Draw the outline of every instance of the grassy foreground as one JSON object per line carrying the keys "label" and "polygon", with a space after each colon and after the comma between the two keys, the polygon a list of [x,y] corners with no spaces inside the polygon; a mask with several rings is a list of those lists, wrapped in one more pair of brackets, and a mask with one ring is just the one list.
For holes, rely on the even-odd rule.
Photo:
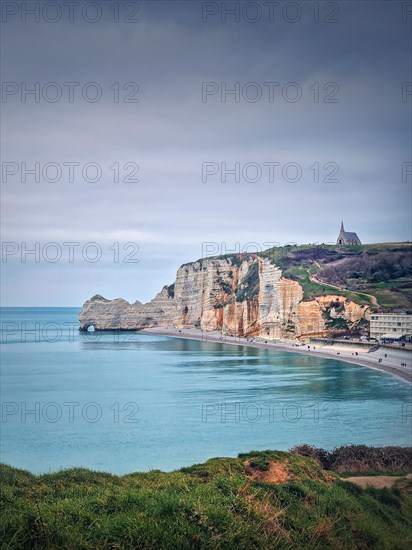
{"label": "grassy foreground", "polygon": [[[273,451],[244,453],[237,458],[218,458],[170,473],[155,471],[118,476],[76,468],[39,476],[5,465],[0,466],[2,489],[2,509],[1,532],[2,548],[70,548],[74,549],[109,548],[177,549],[200,548],[224,549],[277,548],[300,549],[327,548],[342,549],[355,548],[410,549],[412,537],[412,482],[401,477],[392,489],[363,489],[342,479],[334,472],[323,470],[318,459],[299,454]],[[313,447],[302,446],[304,454],[313,453]],[[405,471],[405,462],[397,469]]]}

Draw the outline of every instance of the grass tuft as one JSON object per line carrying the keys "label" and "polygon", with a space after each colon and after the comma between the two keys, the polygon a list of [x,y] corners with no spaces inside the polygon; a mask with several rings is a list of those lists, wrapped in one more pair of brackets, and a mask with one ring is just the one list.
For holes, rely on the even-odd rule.
{"label": "grass tuft", "polygon": [[172,472],[166,473],[157,470],[120,476],[78,468],[37,476],[7,465],[0,465],[2,515],[0,522],[2,548],[67,549],[229,549],[250,548],[263,549],[364,548],[409,549],[412,524],[412,495],[409,483],[405,480],[390,489],[361,488],[322,468],[318,456],[328,456],[328,452],[306,446],[307,457],[296,453],[267,450],[242,453],[236,458],[217,458]]}

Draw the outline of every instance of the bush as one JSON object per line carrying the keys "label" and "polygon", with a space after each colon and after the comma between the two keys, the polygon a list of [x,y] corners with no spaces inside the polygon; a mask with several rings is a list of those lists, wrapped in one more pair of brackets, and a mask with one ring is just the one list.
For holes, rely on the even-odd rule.
{"label": "bush", "polygon": [[343,472],[364,473],[369,471],[380,472],[389,471],[397,472],[412,469],[412,447],[374,447],[363,445],[356,445],[342,446],[329,451],[304,444],[292,448],[290,452],[317,459],[322,468],[339,472]]}

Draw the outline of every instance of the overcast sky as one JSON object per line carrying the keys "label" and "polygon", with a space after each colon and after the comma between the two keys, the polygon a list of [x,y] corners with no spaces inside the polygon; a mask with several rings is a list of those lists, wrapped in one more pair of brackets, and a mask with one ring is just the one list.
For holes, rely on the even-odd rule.
{"label": "overcast sky", "polygon": [[[411,40],[412,15],[402,14],[406,2],[280,2],[271,4],[232,2],[119,2],[118,15],[112,2],[101,1],[86,11],[62,9],[60,22],[50,22],[59,15],[53,2],[36,16],[22,13],[23,4],[8,1],[2,24],[2,201],[3,279],[2,306],[79,306],[96,292],[108,298],[123,297],[130,301],[151,299],[163,285],[172,283],[179,265],[205,255],[206,247],[215,254],[233,249],[267,248],[266,243],[336,242],[342,217],[347,230],[357,232],[363,243],[411,240],[411,176],[407,174],[411,148],[411,87]],[[30,172],[23,178],[24,167],[39,171],[39,182]],[[237,5],[238,17],[224,12]],[[40,97],[24,92],[36,87]],[[24,255],[24,249],[36,249],[36,254]],[[238,87],[238,95],[224,92]],[[100,181],[93,181],[99,165]]]}

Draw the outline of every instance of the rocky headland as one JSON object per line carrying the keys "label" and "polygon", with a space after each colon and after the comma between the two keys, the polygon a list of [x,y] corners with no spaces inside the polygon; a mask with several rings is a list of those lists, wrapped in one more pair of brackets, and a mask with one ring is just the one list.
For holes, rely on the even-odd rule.
{"label": "rocky headland", "polygon": [[271,258],[256,254],[239,254],[203,259],[183,265],[178,269],[174,284],[165,287],[146,305],[138,301],[130,303],[122,299],[108,300],[98,294],[85,302],[79,316],[80,330],[88,330],[91,326],[96,330],[139,330],[155,327],[197,328],[205,332],[218,331],[227,335],[242,337],[261,337],[269,339],[294,339],[315,336],[326,336],[336,330],[349,330],[369,324],[370,305],[353,300],[331,288],[322,294],[308,300],[303,286],[299,281],[285,276],[285,270]]}

